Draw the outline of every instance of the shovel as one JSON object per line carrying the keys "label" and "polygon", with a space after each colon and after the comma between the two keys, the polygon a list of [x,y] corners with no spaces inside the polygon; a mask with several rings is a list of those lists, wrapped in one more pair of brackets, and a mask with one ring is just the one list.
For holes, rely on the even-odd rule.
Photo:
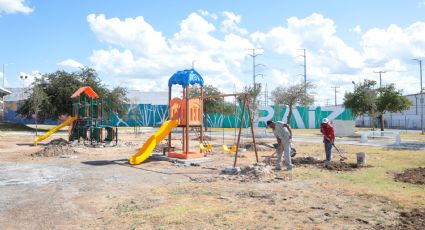
{"label": "shovel", "polygon": [[348,157],[344,156],[344,153],[333,143],[332,142],[332,146],[336,149],[340,156],[340,161],[342,162],[346,160],[347,158]]}

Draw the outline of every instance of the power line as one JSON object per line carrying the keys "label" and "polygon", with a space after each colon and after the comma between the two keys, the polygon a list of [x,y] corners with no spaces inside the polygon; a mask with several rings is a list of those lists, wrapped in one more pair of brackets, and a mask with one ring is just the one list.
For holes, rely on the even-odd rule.
{"label": "power line", "polygon": [[337,88],[341,88],[338,86],[332,86],[331,88],[335,89],[334,90],[334,94],[335,92],[334,96],[335,102],[335,106],[337,106]]}

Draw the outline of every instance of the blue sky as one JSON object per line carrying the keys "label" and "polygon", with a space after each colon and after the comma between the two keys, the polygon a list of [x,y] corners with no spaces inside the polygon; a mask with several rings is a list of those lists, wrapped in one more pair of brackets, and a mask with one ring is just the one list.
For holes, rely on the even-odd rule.
{"label": "blue sky", "polygon": [[101,0],[51,1],[0,0],[0,64],[5,64],[6,87],[18,87],[23,85],[19,75],[31,76],[24,84],[28,85],[37,74],[53,72],[59,69],[74,71],[81,65],[95,68],[104,82],[110,86],[121,86],[148,91],[166,90],[167,80],[175,71],[191,67],[193,60],[197,70],[202,74],[208,84],[213,84],[224,92],[240,91],[244,85],[252,84],[252,63],[248,48],[260,47],[262,55],[258,56],[257,62],[266,66],[258,66],[257,73],[264,74],[256,80],[267,85],[270,91],[278,84],[290,85],[302,81],[302,65],[301,48],[307,49],[307,78],[315,83],[316,104],[322,105],[335,99],[331,86],[340,86],[337,97],[340,104],[344,93],[353,89],[352,81],[358,82],[364,79],[379,79],[375,71],[383,70],[383,84],[395,83],[397,88],[403,89],[406,94],[419,92],[419,81],[418,64],[412,58],[425,58],[425,0],[349,1],[325,0],[277,1],[208,0],[154,1]]}

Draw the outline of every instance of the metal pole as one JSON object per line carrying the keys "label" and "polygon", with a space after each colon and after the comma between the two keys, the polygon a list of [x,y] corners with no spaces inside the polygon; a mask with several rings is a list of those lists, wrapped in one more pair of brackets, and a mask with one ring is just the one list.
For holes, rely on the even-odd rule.
{"label": "metal pole", "polygon": [[337,94],[336,96],[337,92],[337,88],[339,88],[341,87],[333,86],[330,88],[334,88],[334,94],[335,106],[337,106]]}
{"label": "metal pole", "polygon": [[306,76],[306,49],[303,49],[304,65],[304,85],[305,97],[307,94],[307,90],[306,86],[307,88],[306,78],[307,74]]}
{"label": "metal pole", "polygon": [[422,78],[422,60],[416,58],[412,60],[418,61],[420,69],[420,91],[421,99],[420,97],[421,109],[421,134],[424,135],[424,115],[423,111],[424,107],[423,89]]}
{"label": "metal pole", "polygon": [[2,86],[4,89],[5,85],[5,64],[3,64],[3,70],[2,74],[3,72]]}
{"label": "metal pole", "polygon": [[421,98],[420,100],[421,104],[421,130],[423,136],[424,133],[424,121],[423,123],[424,117],[424,112],[423,114],[424,106],[423,90],[422,79],[422,60],[419,60],[420,70],[420,84],[421,90],[420,88]]}

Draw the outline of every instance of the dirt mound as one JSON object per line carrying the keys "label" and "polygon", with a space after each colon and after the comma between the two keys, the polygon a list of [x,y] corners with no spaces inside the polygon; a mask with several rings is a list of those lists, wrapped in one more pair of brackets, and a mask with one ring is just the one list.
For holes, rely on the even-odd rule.
{"label": "dirt mound", "polygon": [[[257,151],[272,151],[276,149],[273,146],[273,145],[263,142],[256,142]],[[240,144],[241,147],[247,149],[249,151],[254,151],[254,146],[253,142],[247,142],[249,143]]]}
{"label": "dirt mound", "polygon": [[276,176],[274,172],[272,167],[263,163],[256,163],[256,164],[248,166],[242,169],[238,175],[246,177],[249,179],[260,180],[265,180],[274,179]]}
{"label": "dirt mound", "polygon": [[321,160],[316,159],[318,158],[310,157],[298,157],[292,159],[292,163],[295,165],[312,165],[329,170],[336,171],[352,171],[359,168],[363,168],[354,163],[339,162],[335,161],[328,162]]}
{"label": "dirt mound", "polygon": [[395,176],[395,181],[399,181],[408,183],[417,184],[425,184],[425,168],[421,167],[417,168],[414,168],[405,170],[403,173],[397,174]]}
{"label": "dirt mound", "polygon": [[394,225],[388,226],[383,226],[379,225],[375,228],[378,229],[382,229],[397,230],[401,229],[406,230],[421,229],[425,229],[425,210],[413,209],[412,211],[408,212],[401,212],[399,217],[398,220],[399,223]]}
{"label": "dirt mound", "polygon": [[77,154],[79,153],[73,149],[69,142],[61,138],[57,139],[55,139],[51,141],[42,149],[41,150],[31,154],[32,157],[48,157],[63,156],[67,156]]}
{"label": "dirt mound", "polygon": [[241,169],[239,168],[230,168],[227,170],[223,170],[223,173],[226,174],[222,179],[234,180],[238,180],[242,182],[276,182],[274,181],[285,179],[276,174],[273,167],[262,162],[258,163],[256,163],[252,165],[247,166]]}
{"label": "dirt mound", "polygon": [[338,162],[324,162],[326,163],[322,163],[321,166],[322,167],[329,170],[338,171],[352,171],[358,168],[360,168],[360,166],[356,166],[358,165],[354,163]]}
{"label": "dirt mound", "polygon": [[47,145],[49,146],[51,145],[60,146],[64,146],[69,144],[71,143],[66,140],[62,138],[57,138],[59,139],[54,139],[50,141]]}

